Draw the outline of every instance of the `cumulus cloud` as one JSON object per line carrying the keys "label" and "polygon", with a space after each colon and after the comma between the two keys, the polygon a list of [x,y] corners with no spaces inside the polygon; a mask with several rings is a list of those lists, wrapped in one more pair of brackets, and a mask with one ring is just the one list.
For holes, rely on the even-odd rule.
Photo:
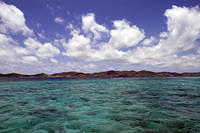
{"label": "cumulus cloud", "polygon": [[[9,52],[9,48],[8,50],[7,47],[11,47],[12,46],[6,44],[12,43],[16,42],[11,38],[2,34],[0,34],[0,55],[1,59],[5,59],[3,58],[6,57],[11,56],[6,54]],[[11,52],[10,53],[11,55]]]}
{"label": "cumulus cloud", "polygon": [[49,60],[53,63],[57,64],[58,62],[56,59],[52,58]]}
{"label": "cumulus cloud", "polygon": [[168,30],[165,34],[167,35],[167,38],[161,38],[158,43],[157,45],[150,47],[147,48],[143,47],[136,48],[136,49],[132,51],[132,53],[135,57],[136,58],[143,60],[141,63],[166,67],[174,66],[185,67],[198,67],[200,64],[199,59],[199,55],[189,54],[180,56],[179,54],[188,50],[196,48],[195,47],[196,41],[200,36],[200,27],[199,23],[200,19],[200,14],[199,7],[196,7],[190,8],[173,6],[172,9],[169,9],[165,11],[165,15],[167,18],[167,24]]}
{"label": "cumulus cloud", "polygon": [[[200,14],[199,7],[190,8],[173,6],[172,9],[170,9],[166,10],[165,15],[168,19],[167,23],[168,29],[168,38],[165,40],[161,40],[159,45],[169,45],[168,48],[171,48],[172,52],[175,53],[176,53],[188,50],[192,48],[194,48],[195,42],[200,36],[200,24],[198,23],[200,20]],[[162,44],[160,43],[164,43],[165,44]]]}
{"label": "cumulus cloud", "polygon": [[[94,36],[89,36],[82,34],[81,34],[80,29],[74,29],[72,24],[70,24],[71,33],[73,37],[69,39],[67,43],[63,43],[64,48],[67,50],[64,54],[65,55],[72,57],[79,60],[94,61],[108,61],[121,62],[126,62],[126,56],[128,54],[118,49],[130,47],[137,45],[144,37],[145,36],[143,30],[138,28],[136,25],[130,25],[129,21],[123,20],[119,20],[113,21],[113,26],[116,28],[111,30],[106,29],[103,25],[97,24],[97,23],[94,18],[94,14],[89,14],[87,15],[82,17],[82,29],[84,33],[88,33],[90,32],[94,34]],[[97,44],[94,40],[100,37],[101,37],[102,40],[101,33],[104,33],[102,32],[110,33],[110,38],[108,42],[105,42],[99,43],[97,48],[93,48],[93,46]],[[87,24],[88,22],[90,26],[86,26]]]}
{"label": "cumulus cloud", "polygon": [[[167,31],[160,33],[160,38],[156,39],[153,37],[147,38],[141,43],[144,45],[140,45],[140,42],[145,38],[145,34],[143,30],[135,25],[131,25],[129,21],[123,20],[117,20],[113,21],[114,29],[107,29],[109,37],[107,42],[102,41],[98,43],[98,47],[96,48],[91,47],[97,42],[92,41],[96,36],[89,36],[84,34],[80,34],[83,32],[73,32],[78,30],[73,28],[71,25],[71,30],[72,38],[68,42],[64,44],[66,51],[65,55],[77,59],[89,61],[106,61],[120,63],[134,64],[138,64],[156,67],[164,67],[168,68],[173,67],[175,68],[180,67],[180,69],[195,68],[200,67],[200,56],[198,52],[194,53],[187,54],[187,51],[196,48],[196,40],[200,38],[200,11],[199,7],[195,7],[191,8],[183,7],[172,6],[172,8],[166,10],[164,14],[167,18]],[[91,24],[90,26],[84,26],[84,20],[85,16],[82,17],[82,29],[84,33],[91,32],[94,34],[96,34],[95,28],[89,29],[93,24],[97,24],[94,18],[94,15],[88,14],[86,18],[88,19],[87,23]],[[101,39],[103,38],[99,35],[96,35]],[[105,26],[98,24],[98,27]],[[147,48],[146,45],[150,45]],[[100,31],[96,33],[101,33]]]}
{"label": "cumulus cloud", "polygon": [[[101,30],[97,30],[98,28],[94,28],[90,29],[88,25],[89,28],[83,28],[87,26],[83,25],[87,22],[84,22],[85,16],[84,15],[82,18],[82,30],[86,33],[90,32],[94,33],[94,36],[89,36],[82,34],[79,33],[80,29],[77,30],[72,27],[74,26],[70,24],[71,33],[73,37],[69,39],[67,43],[63,43],[64,48],[67,50],[64,54],[65,55],[72,57],[79,60],[94,61],[109,61],[126,62],[125,59],[126,61],[125,55],[126,53],[118,49],[122,48],[134,46],[144,38],[144,34],[143,30],[134,25],[130,25],[127,21],[123,20],[119,20],[113,21],[113,26],[114,24],[115,29],[111,30],[109,32],[110,34],[110,38],[108,42],[103,42],[99,44],[97,48],[93,48],[94,45],[96,45],[96,41],[92,41],[96,39],[95,32],[100,33],[109,31],[108,29],[102,27],[104,27],[104,26],[97,24],[94,18],[94,14],[87,14],[86,17],[88,19],[88,23],[91,22],[93,23],[90,25],[97,25],[93,27],[99,27],[99,29],[103,29]],[[99,38],[100,36],[102,40],[102,38],[100,35]],[[89,26],[92,27],[94,26]]]}
{"label": "cumulus cloud", "polygon": [[22,62],[28,64],[37,63],[38,62],[38,58],[34,56],[22,56]]}
{"label": "cumulus cloud", "polygon": [[95,64],[89,63],[75,62],[68,62],[66,65],[66,66],[69,72],[70,71],[85,72],[92,72],[97,71],[97,66]]}
{"label": "cumulus cloud", "polygon": [[15,62],[19,60],[18,57],[18,55],[25,55],[29,53],[25,48],[18,46],[18,42],[13,39],[9,36],[8,35],[0,34],[0,61],[5,62]]}
{"label": "cumulus cloud", "polygon": [[[67,39],[63,36],[59,36],[52,42],[41,42],[34,36],[33,38],[33,32],[26,24],[23,12],[14,6],[6,4],[0,1],[0,71],[8,68],[4,66],[9,65],[10,70],[16,70],[22,68],[27,70],[34,68],[34,72],[45,72],[74,71],[80,71],[89,72],[102,70],[108,70],[101,64],[101,68],[92,63],[99,61],[113,64],[121,64],[129,66],[128,68],[133,68],[130,66],[144,66],[148,68],[165,68],[162,70],[174,70],[174,68],[181,70],[195,70],[200,68],[200,49],[199,45],[200,33],[200,10],[198,6],[189,8],[187,7],[182,7],[172,6],[172,8],[166,10],[164,14],[167,19],[167,30],[160,33],[158,37],[149,36],[151,37],[145,39],[145,33],[143,29],[125,19],[117,20],[112,21],[112,26],[109,28],[106,26],[97,22],[95,18],[95,14],[91,13],[82,16],[81,19],[82,25],[80,26],[69,24],[65,27],[71,31],[71,38]],[[55,58],[62,52],[63,55],[79,60],[78,62],[61,63]],[[22,43],[15,40],[12,36],[18,33],[20,33],[27,38]],[[54,22],[61,24],[65,21],[61,18],[57,17]],[[45,39],[44,35],[38,32],[37,37]],[[120,68],[120,65],[113,66],[111,64],[108,68]],[[23,66],[21,63],[29,65]],[[64,52],[62,49],[64,46]]]}
{"label": "cumulus cloud", "polygon": [[168,37],[168,36],[167,32],[161,32],[159,36],[162,38],[164,38]]}
{"label": "cumulus cloud", "polygon": [[[59,49],[54,46],[50,43],[48,42],[43,44],[41,43],[35,38],[29,37],[35,34],[33,32],[30,28],[29,30],[28,26],[25,24],[25,20],[23,12],[19,9],[13,5],[10,5],[0,1],[0,63],[4,64],[7,63],[13,64],[20,63],[30,64],[32,63],[39,62],[39,61],[38,57],[42,59],[51,58],[59,54],[60,53]],[[24,42],[24,45],[14,39],[12,35],[14,35],[18,33],[22,33],[22,35],[28,37]],[[40,32],[38,35],[39,37],[44,39],[44,37]]]}
{"label": "cumulus cloud", "polygon": [[47,38],[41,33],[38,33],[38,37],[44,40]]}
{"label": "cumulus cloud", "polygon": [[42,59],[52,58],[60,53],[59,49],[55,47],[50,43],[45,43],[43,44],[36,40],[37,39],[29,38],[24,41],[25,47],[20,46],[17,41],[16,41],[11,37],[7,35],[1,34],[0,35],[0,62],[21,63],[28,63],[28,64],[39,61],[37,57],[38,57]]}
{"label": "cumulus cloud", "polygon": [[[3,34],[0,34],[0,71],[5,73],[14,72],[29,74],[44,72],[50,73],[54,72],[58,72],[64,70],[65,70],[65,66],[59,67],[54,65],[60,63],[54,58],[59,52],[59,50],[49,43],[45,43],[43,44],[36,40],[37,39],[30,38],[26,40],[26,45],[22,47],[23,46],[20,46],[18,42],[11,37],[11,36]],[[54,69],[57,67],[58,69],[59,70]]]}
{"label": "cumulus cloud", "polygon": [[42,45],[39,49],[38,47],[37,56],[43,58],[54,57],[54,56],[59,54],[60,52],[60,50],[52,45],[51,43],[45,43],[44,45],[43,43],[43,47]]}
{"label": "cumulus cloud", "polygon": [[92,56],[92,50],[90,44],[91,43],[90,39],[85,37],[86,36],[75,34],[73,34],[73,38],[70,39],[70,41],[69,39],[67,43],[63,43],[64,46],[67,50],[67,52],[63,54],[65,55],[76,58],[77,59],[81,59],[86,60]]}
{"label": "cumulus cloud", "polygon": [[139,29],[136,25],[132,25],[132,26],[125,20],[115,20],[117,21],[113,21],[113,24],[114,26],[116,28],[110,31],[111,38],[110,36],[109,44],[113,46],[115,48],[122,48],[131,47],[137,45],[144,37],[145,36],[143,30]]}
{"label": "cumulus cloud", "polygon": [[34,34],[32,30],[28,28],[28,27],[25,23],[26,20],[25,20],[23,12],[17,8],[13,5],[9,5],[1,1],[0,2],[0,32],[3,33],[20,33],[20,32],[25,36],[33,35]]}
{"label": "cumulus cloud", "polygon": [[200,53],[200,46],[197,51],[198,53],[199,55]]}
{"label": "cumulus cloud", "polygon": [[[23,74],[25,72],[30,73],[34,71],[39,73],[41,69],[47,72],[47,68],[49,68],[50,67],[45,68],[46,64],[50,63],[54,63],[55,64],[59,62],[53,58],[58,55],[61,51],[50,42],[40,43],[42,42],[38,41],[32,30],[28,28],[29,27],[25,24],[25,20],[23,12],[16,7],[12,5],[9,5],[5,3],[0,1],[0,66],[1,64],[0,71],[3,72],[18,72],[21,70]],[[26,38],[23,43],[21,40],[15,40],[14,37],[16,34],[20,37],[21,36],[25,36]],[[44,35],[40,33],[38,33],[38,37],[42,38],[40,39],[45,39]],[[44,67],[39,70],[36,68],[41,68],[39,67]],[[50,66],[52,65],[47,65]]]}
{"label": "cumulus cloud", "polygon": [[102,33],[107,32],[108,32],[108,31],[105,26],[98,24],[95,20],[95,15],[92,13],[82,16],[82,27],[83,31],[87,34],[91,32],[91,34],[92,32],[94,37],[93,38],[94,40],[101,39],[101,37]]}
{"label": "cumulus cloud", "polygon": [[145,46],[150,45],[156,42],[156,38],[152,36],[149,38],[147,38],[141,43]]}
{"label": "cumulus cloud", "polygon": [[65,21],[60,17],[56,17],[54,20],[56,23],[61,24]]}
{"label": "cumulus cloud", "polygon": [[50,43],[45,43],[43,44],[39,42],[39,41],[34,38],[29,38],[25,40],[24,43],[27,49],[33,53],[37,56],[41,58],[45,58],[44,59],[46,58],[53,57],[59,54],[60,52],[61,51]]}

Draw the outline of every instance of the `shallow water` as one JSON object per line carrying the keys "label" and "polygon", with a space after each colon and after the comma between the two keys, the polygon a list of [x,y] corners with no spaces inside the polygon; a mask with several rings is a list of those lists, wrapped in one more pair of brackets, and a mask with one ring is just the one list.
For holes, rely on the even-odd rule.
{"label": "shallow water", "polygon": [[0,82],[0,133],[156,133],[161,130],[164,133],[200,133],[200,77],[186,77],[184,78],[129,78],[107,79],[73,80],[50,80],[28,81],[10,81]]}

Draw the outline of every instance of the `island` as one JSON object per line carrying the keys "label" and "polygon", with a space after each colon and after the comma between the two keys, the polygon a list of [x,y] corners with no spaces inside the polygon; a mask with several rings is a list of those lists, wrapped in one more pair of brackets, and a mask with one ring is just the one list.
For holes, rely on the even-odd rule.
{"label": "island", "polygon": [[110,70],[112,71],[99,72],[91,73],[73,72],[64,72],[52,74],[47,74],[43,73],[31,75],[27,75],[15,73],[1,74],[0,73],[0,78],[60,78],[58,77],[65,78],[108,78],[131,77],[190,77],[194,76],[195,77],[200,76],[200,72],[186,72],[182,73],[172,72],[155,72],[143,70],[141,71],[118,71]]}

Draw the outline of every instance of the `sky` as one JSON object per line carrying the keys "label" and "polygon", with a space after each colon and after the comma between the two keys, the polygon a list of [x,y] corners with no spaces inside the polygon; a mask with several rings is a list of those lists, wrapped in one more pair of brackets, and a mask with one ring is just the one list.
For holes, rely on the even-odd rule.
{"label": "sky", "polygon": [[50,74],[53,73],[73,71],[89,73],[112,70],[134,70],[138,71],[142,70],[180,72],[200,72],[200,0],[108,0],[57,0],[0,0],[0,73],[20,73],[25,74],[46,73]]}

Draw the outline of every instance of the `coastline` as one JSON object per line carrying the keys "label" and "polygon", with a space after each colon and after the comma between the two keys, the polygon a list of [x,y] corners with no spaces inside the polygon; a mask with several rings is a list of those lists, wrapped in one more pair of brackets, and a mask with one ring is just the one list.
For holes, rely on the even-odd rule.
{"label": "coastline", "polygon": [[160,72],[144,71],[146,70],[140,71],[115,71],[111,70],[113,71],[98,72],[92,73],[71,72],[66,72],[51,74],[47,74],[43,73],[31,75],[27,75],[16,73],[0,74],[0,79],[15,79],[13,78],[22,79],[63,79],[89,79],[114,78],[121,78],[144,77],[198,77],[200,76],[200,72],[191,72],[193,73],[186,72],[182,73],[170,72]]}

